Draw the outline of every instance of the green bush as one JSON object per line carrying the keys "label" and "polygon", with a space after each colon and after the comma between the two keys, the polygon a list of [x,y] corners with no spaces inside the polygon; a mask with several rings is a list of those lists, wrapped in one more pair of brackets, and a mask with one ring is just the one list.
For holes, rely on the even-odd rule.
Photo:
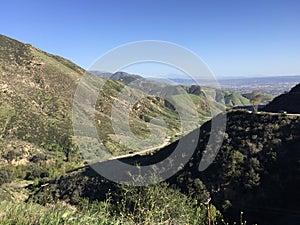
{"label": "green bush", "polygon": [[78,224],[78,225],[85,224],[105,225],[124,224],[119,221],[117,221],[111,217],[108,218],[105,214],[104,211],[99,208],[97,213],[88,210],[84,211],[81,211],[73,207],[62,202],[58,204],[43,206],[33,203],[18,203],[18,204],[7,201],[2,201],[0,204],[0,225],[4,225],[13,224],[17,225],[32,224],[50,225],[65,224],[67,225]]}
{"label": "green bush", "polygon": [[[166,182],[161,184],[137,187],[122,185],[113,198],[114,200],[110,205],[110,212],[114,215],[120,215],[121,219],[135,224],[207,224],[207,207],[203,204],[194,199],[183,194],[178,190],[168,186]],[[212,205],[210,211],[212,223],[221,222],[221,214]]]}
{"label": "green bush", "polygon": [[6,183],[11,182],[13,178],[13,173],[11,169],[11,168],[6,167],[2,167],[1,169],[0,167],[0,185]]}

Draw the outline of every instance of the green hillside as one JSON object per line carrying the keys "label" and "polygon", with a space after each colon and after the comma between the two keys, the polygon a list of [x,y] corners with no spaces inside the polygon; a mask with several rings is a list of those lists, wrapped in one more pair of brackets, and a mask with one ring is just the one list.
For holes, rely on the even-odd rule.
{"label": "green hillside", "polygon": [[[299,197],[298,193],[299,187],[300,168],[299,161],[300,157],[298,149],[300,141],[300,117],[292,116],[261,114],[252,114],[242,111],[228,113],[226,137],[216,158],[206,171],[199,172],[198,167],[210,134],[211,122],[204,123],[200,131],[200,138],[195,152],[185,167],[167,181],[168,186],[176,189],[198,202],[194,207],[199,207],[211,197],[213,203],[222,213],[227,221],[238,221],[241,213],[248,224],[272,224],[276,225],[287,224],[295,224],[298,219],[297,210],[299,210]],[[68,174],[55,180],[50,181],[49,192],[49,200],[56,198],[77,205],[82,197],[103,202],[107,197],[107,193],[112,193],[113,199],[118,199],[118,193],[122,195],[120,200],[129,201],[123,193],[133,193],[141,191],[139,187],[126,188],[115,184],[96,173],[92,168],[86,167]],[[122,161],[141,166],[159,162],[170,154],[178,146],[176,142],[152,155],[129,157]],[[39,202],[43,201],[43,190],[36,192],[32,199]],[[143,201],[149,201],[148,195],[142,195]],[[184,157],[181,155],[174,155],[170,162],[177,157]],[[109,162],[97,165],[107,167]],[[175,169],[171,167],[167,169]]]}
{"label": "green hillside", "polygon": [[[37,177],[44,177],[56,174],[56,169],[63,171],[69,167],[72,167],[72,163],[65,164],[62,169],[63,161],[70,152],[75,152],[75,148],[72,142],[72,138],[71,122],[70,118],[71,114],[72,100],[76,85],[82,75],[85,71],[69,61],[57,56],[53,56],[31,46],[17,41],[1,35],[0,38],[0,63],[1,67],[0,88],[0,147],[1,161],[2,173],[8,173],[12,176],[4,175],[1,177],[6,178],[1,182],[7,182],[13,178],[24,179],[33,179]],[[79,157],[74,155],[75,158]]]}
{"label": "green hillside", "polygon": [[[29,178],[54,176],[67,170],[82,165],[83,161],[79,152],[78,147],[74,141],[71,117],[74,94],[77,86],[85,71],[71,62],[61,57],[49,54],[31,46],[1,35],[0,40],[0,68],[1,72],[0,83],[0,140],[1,166],[6,168],[16,178],[22,179],[29,176]],[[154,117],[165,121],[167,126],[166,137],[171,137],[171,142],[182,135],[179,116],[174,107],[162,98],[151,96],[143,96],[134,106],[130,112],[130,127],[133,133],[142,139],[150,136],[149,123]],[[138,143],[133,150],[120,143],[114,133],[110,118],[112,105],[124,87],[122,82],[107,79],[95,76],[93,81],[99,84],[105,84],[100,91],[95,107],[97,111],[95,120],[99,134],[104,144],[109,150],[111,155],[121,155],[133,151],[142,150],[142,146]],[[199,115],[199,125],[190,127],[190,131],[210,119],[209,101],[202,96],[198,98],[191,94],[190,98],[195,101]],[[144,94],[137,88],[126,88],[127,94],[133,98],[140,98]],[[154,129],[160,132],[162,124],[154,124]],[[120,104],[126,108],[127,102],[121,99]],[[160,83],[155,82],[152,87],[161,87]],[[158,139],[153,147],[165,140]],[[34,167],[35,175],[28,175]],[[191,110],[183,104],[182,110]],[[183,98],[174,95],[174,100]],[[121,109],[120,114],[125,114]],[[145,85],[149,85],[148,80]]]}
{"label": "green hillside", "polygon": [[[247,95],[243,95],[230,91],[223,90],[207,87],[201,87],[197,85],[187,86],[177,86],[193,96],[192,98],[197,102],[202,101],[209,96],[215,101],[224,105],[227,107],[242,106],[251,105],[250,100],[249,102],[250,97],[246,94]],[[126,73],[127,72],[117,72],[113,74],[109,73],[105,73],[97,71],[91,71],[91,73],[103,77],[119,81],[125,84],[130,84],[133,82],[137,89],[144,90],[142,89],[151,90],[154,92],[167,86],[165,83],[161,83],[157,81],[152,80],[148,80],[140,76]],[[264,102],[264,99],[270,100],[268,95],[263,95],[266,96],[262,101]],[[195,96],[198,96],[199,99],[196,99]]]}
{"label": "green hillside", "polygon": [[[121,161],[138,167],[153,164],[167,158],[175,150],[179,140],[193,141],[197,146],[193,155],[186,165],[181,165],[177,168],[172,167],[175,159],[187,157],[184,153],[175,154],[169,161],[169,165],[155,173],[152,179],[159,179],[160,174],[175,170],[176,174],[167,180],[158,184],[138,187],[117,184],[97,174],[91,167],[87,166],[75,141],[72,126],[73,99],[77,86],[86,71],[66,59],[46,53],[34,47],[0,35],[0,220],[1,224],[208,224],[208,213],[211,224],[233,224],[237,222],[242,225],[247,220],[247,224],[298,224],[300,174],[299,165],[300,122],[298,115],[272,114],[264,113],[254,114],[243,111],[235,111],[227,114],[227,125],[224,141],[213,163],[203,173],[198,170],[199,165],[211,132],[211,113],[218,114],[226,107],[250,105],[249,100],[240,94],[206,87],[194,86],[167,86],[161,83],[142,79],[134,86],[123,88],[140,76],[128,76],[124,73],[115,74],[115,79],[90,75],[93,79],[83,85],[102,85],[94,106],[96,116],[92,118],[99,136],[112,156],[124,155],[136,151],[144,150],[144,143],[151,134],[150,127],[160,134],[166,124],[166,133],[162,139],[155,135],[156,146],[164,142],[164,137],[172,143],[154,151],[121,159]],[[130,116],[129,123],[130,129],[141,141],[137,141],[133,149],[126,147],[116,136],[111,120],[112,105],[119,102],[116,114],[123,119],[130,103],[127,96],[137,100],[129,112]],[[298,85],[291,92],[275,99],[269,107],[288,109],[289,112],[297,112]],[[194,105],[198,113],[197,124],[192,123],[185,131],[181,126],[181,118],[177,111],[190,112]],[[104,159],[97,155],[97,146],[89,146],[91,161],[97,161],[94,165],[104,168],[110,165],[114,160],[99,162]],[[82,110],[79,116],[80,122],[85,123],[90,112]],[[136,185],[144,181],[145,177],[135,176],[134,181]],[[126,127],[120,127],[124,140],[128,137]],[[143,90],[147,87],[150,91],[150,95],[144,95]],[[197,143],[194,136],[199,130],[200,135]],[[125,96],[124,100],[118,97],[121,91]],[[188,95],[183,95],[177,90],[184,90]],[[124,170],[124,176],[133,176]],[[177,110],[171,102],[176,102]],[[190,122],[190,118],[185,118],[186,122]],[[169,95],[168,101],[163,97]]]}

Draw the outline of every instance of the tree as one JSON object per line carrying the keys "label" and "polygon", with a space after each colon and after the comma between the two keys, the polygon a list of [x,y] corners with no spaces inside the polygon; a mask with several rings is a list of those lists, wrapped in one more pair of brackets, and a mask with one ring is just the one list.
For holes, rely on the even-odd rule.
{"label": "tree", "polygon": [[257,112],[259,103],[261,102],[261,92],[259,90],[255,90],[251,93],[250,102],[252,103],[254,112]]}

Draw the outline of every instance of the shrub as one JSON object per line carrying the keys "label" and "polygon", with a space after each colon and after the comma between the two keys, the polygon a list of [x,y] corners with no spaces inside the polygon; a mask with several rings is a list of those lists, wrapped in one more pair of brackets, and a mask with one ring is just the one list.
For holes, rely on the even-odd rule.
{"label": "shrub", "polygon": [[11,182],[13,178],[13,173],[11,169],[12,168],[4,167],[0,169],[0,185],[6,183]]}
{"label": "shrub", "polygon": [[[206,224],[207,220],[207,207],[201,203],[197,202],[197,200],[193,199],[182,193],[178,190],[168,186],[168,183],[160,183],[160,184],[138,187],[121,185],[114,198],[114,202],[112,202],[110,210],[113,215],[120,215],[123,220],[136,224]],[[213,222],[221,221],[221,214],[212,205],[211,210],[211,218]]]}

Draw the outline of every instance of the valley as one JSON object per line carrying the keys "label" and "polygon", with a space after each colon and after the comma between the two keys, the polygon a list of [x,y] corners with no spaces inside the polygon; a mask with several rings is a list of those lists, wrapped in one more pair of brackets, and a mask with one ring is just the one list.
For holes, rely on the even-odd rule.
{"label": "valley", "polygon": [[[108,73],[85,70],[68,60],[45,52],[31,45],[0,35],[0,218],[4,224],[55,224],[85,224],[208,224],[207,214],[212,224],[247,224],[296,224],[299,219],[299,195],[300,173],[299,156],[300,133],[299,84],[295,83],[298,78],[258,79],[244,86],[250,80],[221,82],[222,89],[183,83],[173,85],[151,80],[124,72]],[[100,172],[109,171],[111,175],[128,183],[116,183]],[[116,163],[130,165],[132,170],[117,170]],[[78,86],[85,90],[78,95],[83,102],[74,100]],[[200,166],[205,159],[209,164],[206,170],[201,170]],[[217,142],[221,142],[217,152],[214,148]],[[149,173],[143,174],[145,167],[150,168]],[[238,107],[254,107],[253,111]],[[195,146],[191,154],[187,151],[191,146]],[[97,134],[96,140],[91,134],[91,130]],[[97,92],[97,99],[92,97],[93,92]],[[256,111],[260,103],[265,105]],[[257,88],[262,91],[253,93]],[[215,141],[210,142],[211,135]],[[217,121],[225,121],[225,125]]]}

